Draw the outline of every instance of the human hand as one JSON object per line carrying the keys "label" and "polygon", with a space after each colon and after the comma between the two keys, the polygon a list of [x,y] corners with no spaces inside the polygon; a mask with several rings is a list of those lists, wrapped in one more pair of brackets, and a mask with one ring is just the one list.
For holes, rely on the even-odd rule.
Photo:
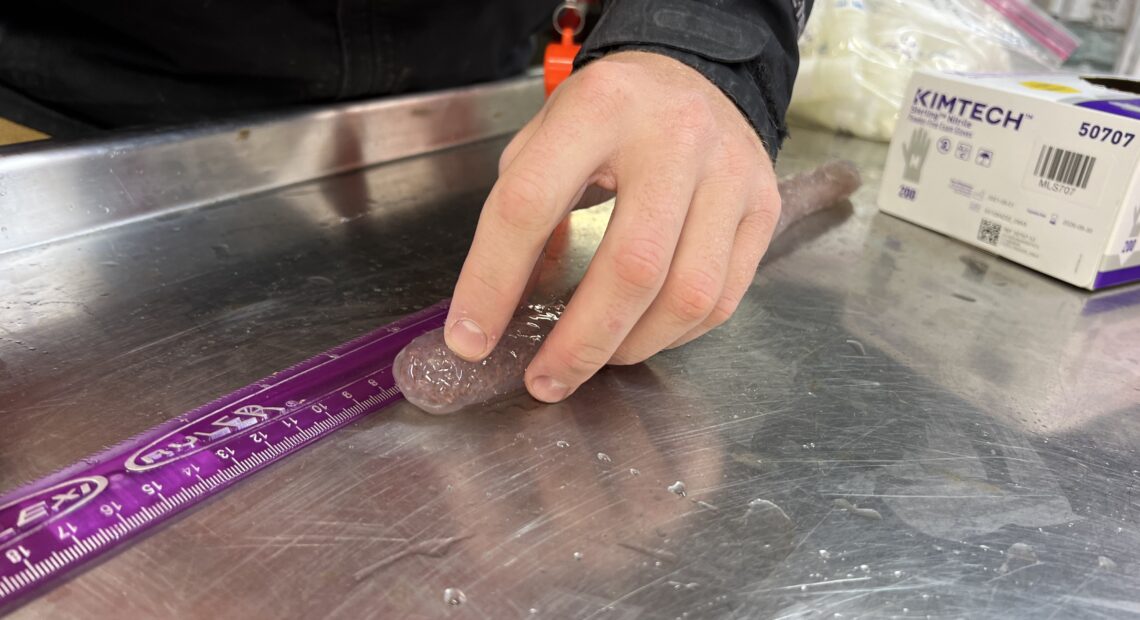
{"label": "human hand", "polygon": [[447,345],[462,358],[480,360],[493,349],[515,310],[548,237],[590,184],[618,192],[610,225],[582,281],[559,322],[527,370],[526,384],[533,397],[550,403],[564,399],[605,364],[637,364],[661,350],[686,343],[729,319],[746,291],[780,215],[780,200],[771,161],[758,136],[733,103],[701,74],[674,59],[652,53],[617,52],[592,63],[563,82],[532,121],[507,145],[500,162],[500,177],[485,203],[471,248],[455,289],[445,330]]}

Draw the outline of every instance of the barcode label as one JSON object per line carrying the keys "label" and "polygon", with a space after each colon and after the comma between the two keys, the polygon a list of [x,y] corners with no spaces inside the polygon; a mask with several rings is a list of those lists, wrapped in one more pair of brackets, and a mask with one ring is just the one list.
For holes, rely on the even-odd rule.
{"label": "barcode label", "polygon": [[1052,146],[1046,145],[1041,148],[1034,173],[1039,178],[1063,184],[1082,189],[1086,189],[1096,163],[1096,157],[1070,151]]}

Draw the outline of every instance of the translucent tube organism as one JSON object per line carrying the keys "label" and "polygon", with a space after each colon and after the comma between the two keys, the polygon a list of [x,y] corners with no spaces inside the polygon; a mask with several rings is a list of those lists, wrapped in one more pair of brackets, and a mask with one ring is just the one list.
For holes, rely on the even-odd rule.
{"label": "translucent tube organism", "polygon": [[397,356],[393,364],[396,383],[408,401],[429,413],[438,414],[451,413],[468,406],[486,403],[522,390],[525,370],[563,311],[563,305],[531,305],[521,309],[508,325],[502,337],[489,356],[478,362],[470,362],[458,357],[446,346],[442,328],[421,335],[406,346]]}

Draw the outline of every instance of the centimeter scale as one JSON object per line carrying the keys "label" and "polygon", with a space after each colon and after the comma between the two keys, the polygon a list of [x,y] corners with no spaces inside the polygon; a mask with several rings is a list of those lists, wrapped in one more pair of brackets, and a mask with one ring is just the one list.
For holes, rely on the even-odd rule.
{"label": "centimeter scale", "polygon": [[0,612],[6,611],[72,570],[108,552],[149,529],[198,504],[243,479],[348,424],[395,401],[402,396],[394,384],[391,366],[396,354],[415,337],[443,325],[449,302],[442,302],[245,387],[54,474],[0,497]]}

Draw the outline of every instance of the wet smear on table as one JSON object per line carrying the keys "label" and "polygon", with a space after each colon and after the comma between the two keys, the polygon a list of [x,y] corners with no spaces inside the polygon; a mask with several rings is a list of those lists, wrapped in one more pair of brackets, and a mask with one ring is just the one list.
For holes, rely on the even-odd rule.
{"label": "wet smear on table", "polygon": [[845,511],[849,514],[871,520],[882,520],[881,514],[876,510],[868,508],[860,508],[845,499],[840,498],[833,501],[835,507]]}
{"label": "wet smear on table", "polygon": [[454,544],[471,537],[468,535],[462,536],[426,539],[406,546],[402,549],[371,565],[357,571],[354,576],[357,581],[362,580],[381,570],[406,558],[414,556],[423,556],[435,558],[445,557]]}
{"label": "wet smear on table", "polygon": [[675,553],[662,549],[655,549],[632,543],[618,542],[617,546],[645,555],[659,561],[674,563],[678,561],[678,557]]}

